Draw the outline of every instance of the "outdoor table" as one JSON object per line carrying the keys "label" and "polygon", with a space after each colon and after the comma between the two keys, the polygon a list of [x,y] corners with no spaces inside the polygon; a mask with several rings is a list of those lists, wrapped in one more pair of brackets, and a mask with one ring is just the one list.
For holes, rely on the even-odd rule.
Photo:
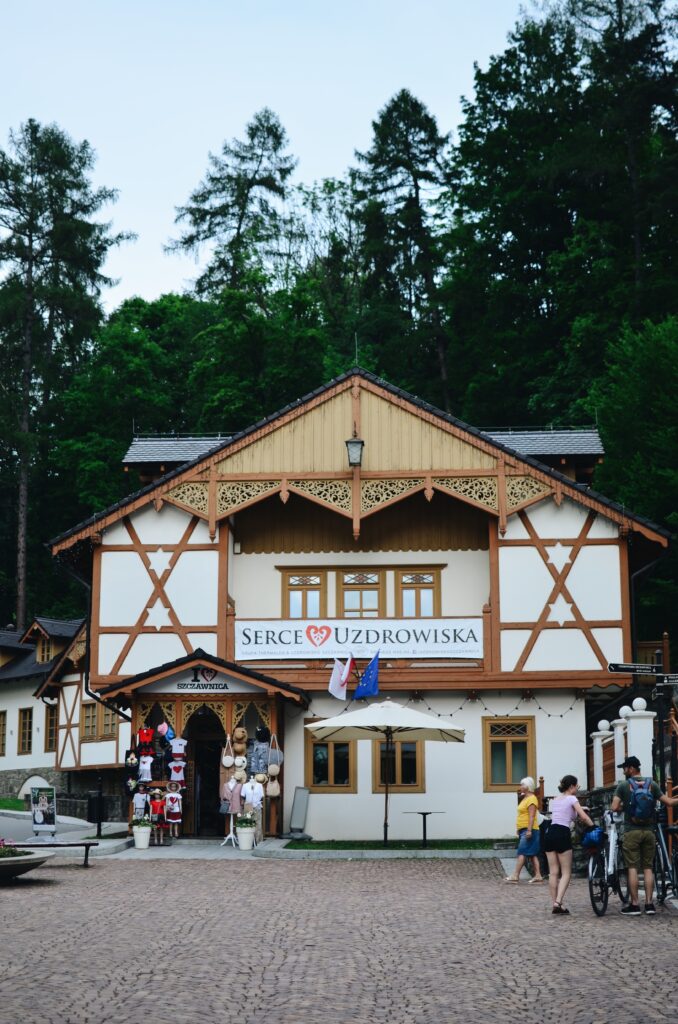
{"label": "outdoor table", "polygon": [[406,811],[401,813],[410,814],[415,813],[421,815],[423,828],[422,848],[427,848],[427,817],[431,814],[438,813],[438,814],[447,812],[435,811]]}

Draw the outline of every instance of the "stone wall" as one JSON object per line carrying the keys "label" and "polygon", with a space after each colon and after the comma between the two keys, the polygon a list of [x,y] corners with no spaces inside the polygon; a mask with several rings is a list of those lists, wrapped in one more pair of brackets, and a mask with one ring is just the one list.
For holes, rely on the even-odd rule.
{"label": "stone wall", "polygon": [[34,770],[16,769],[0,771],[0,796],[17,797],[22,785],[30,778],[37,775],[42,777],[56,789],[58,814],[87,820],[87,806],[88,796],[97,792],[100,778],[106,802],[107,821],[127,821],[129,801],[123,790],[124,774],[122,769],[106,769],[99,771],[89,771],[65,772],[50,768],[39,768]]}

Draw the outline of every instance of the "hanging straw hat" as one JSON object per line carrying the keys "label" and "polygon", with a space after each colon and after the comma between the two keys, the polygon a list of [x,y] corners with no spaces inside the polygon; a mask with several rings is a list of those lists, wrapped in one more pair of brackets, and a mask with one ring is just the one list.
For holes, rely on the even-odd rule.
{"label": "hanging straw hat", "polygon": [[233,750],[235,754],[240,755],[244,755],[246,752],[246,742],[237,741],[233,743]]}
{"label": "hanging straw hat", "polygon": [[255,781],[259,783],[263,784],[267,782],[267,775],[261,772],[255,773]]}
{"label": "hanging straw hat", "polygon": [[234,774],[234,778],[239,782],[245,782],[247,778],[246,770],[242,769],[237,769]]}
{"label": "hanging straw hat", "polygon": [[233,739],[237,741],[246,741],[248,737],[247,730],[243,727],[236,727],[233,732]]}

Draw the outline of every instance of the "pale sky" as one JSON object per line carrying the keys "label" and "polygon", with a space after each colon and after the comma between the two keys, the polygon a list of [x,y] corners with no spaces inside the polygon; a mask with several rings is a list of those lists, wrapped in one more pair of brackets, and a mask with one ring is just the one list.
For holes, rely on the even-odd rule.
{"label": "pale sky", "polygon": [[300,159],[295,180],[307,183],[329,176],[341,176],[354,160],[354,150],[369,147],[372,121],[397,90],[408,87],[436,116],[441,132],[453,131],[460,118],[459,96],[472,94],[474,60],[486,68],[490,56],[502,51],[523,5],[514,0],[280,0],[7,0],[0,6],[0,34],[4,44],[0,70],[0,148],[6,148],[8,132],[32,116],[42,123],[55,122],[76,141],[87,139],[97,152],[95,182],[119,189],[119,201],[106,212],[116,230],[133,230],[138,241],[124,244],[110,256],[105,272],[121,281],[103,296],[108,310],[133,294],[149,299],[187,287],[199,271],[192,259],[163,253],[163,245],[175,234],[174,209],[185,201],[206,172],[208,152],[219,152],[224,140],[243,136],[246,122],[265,105],[277,112],[289,136],[289,150]]}

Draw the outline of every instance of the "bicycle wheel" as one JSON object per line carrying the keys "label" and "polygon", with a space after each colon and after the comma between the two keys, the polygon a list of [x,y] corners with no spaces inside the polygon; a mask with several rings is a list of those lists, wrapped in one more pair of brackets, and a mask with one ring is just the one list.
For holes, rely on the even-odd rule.
{"label": "bicycle wheel", "polygon": [[597,917],[603,916],[607,908],[609,896],[608,884],[606,874],[606,867],[604,858],[601,853],[596,853],[591,859],[589,863],[589,871],[588,880],[589,892],[592,908]]}
{"label": "bicycle wheel", "polygon": [[[672,858],[672,887],[674,899],[678,899],[678,850],[674,850]],[[674,838],[674,846],[676,842]]]}
{"label": "bicycle wheel", "polygon": [[666,876],[665,866],[663,858],[658,848],[655,853],[653,868],[655,884],[655,890],[657,902],[662,903],[665,901],[667,893]]}
{"label": "bicycle wheel", "polygon": [[624,859],[623,850],[620,843],[617,849],[617,862],[614,879],[614,887],[617,894],[624,904],[628,903],[629,898],[628,875],[628,870]]}

